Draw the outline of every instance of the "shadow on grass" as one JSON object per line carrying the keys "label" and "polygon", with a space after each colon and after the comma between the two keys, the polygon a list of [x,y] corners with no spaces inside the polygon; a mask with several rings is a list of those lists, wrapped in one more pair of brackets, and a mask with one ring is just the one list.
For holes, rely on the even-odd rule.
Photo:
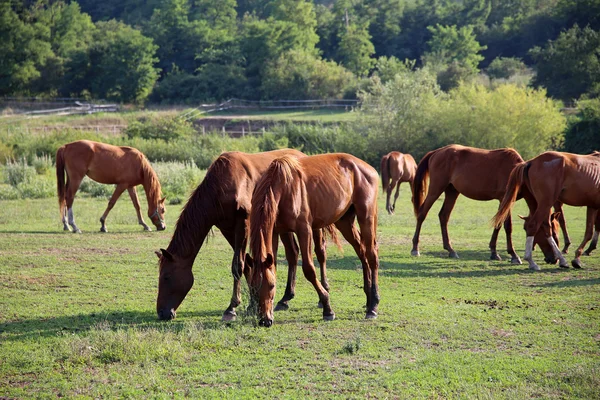
{"label": "shadow on grass", "polygon": [[78,333],[88,331],[101,326],[105,329],[106,325],[112,330],[137,327],[142,328],[175,331],[182,330],[186,323],[196,318],[201,319],[202,326],[206,329],[222,329],[224,325],[221,321],[221,311],[215,310],[200,312],[188,311],[182,312],[182,317],[171,321],[159,321],[155,312],[127,311],[122,312],[113,311],[63,316],[52,318],[41,318],[27,319],[0,324],[0,332],[6,341],[20,341],[26,339],[33,339],[49,337],[62,333]]}
{"label": "shadow on grass", "polygon": [[554,287],[561,288],[586,286],[595,285],[600,285],[600,278],[594,279],[570,280],[565,281],[553,282],[536,285],[538,287]]}

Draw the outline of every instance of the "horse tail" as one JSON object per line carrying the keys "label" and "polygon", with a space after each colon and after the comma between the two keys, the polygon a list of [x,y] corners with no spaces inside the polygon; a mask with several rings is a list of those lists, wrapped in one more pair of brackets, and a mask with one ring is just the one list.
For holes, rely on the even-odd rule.
{"label": "horse tail", "polygon": [[380,167],[382,179],[382,190],[385,194],[385,192],[389,184],[390,177],[389,168],[389,164],[390,154],[387,154],[382,157]]}
{"label": "horse tail", "polygon": [[66,187],[65,180],[65,162],[64,155],[65,147],[63,146],[57,150],[56,157],[56,166],[57,186],[57,190],[59,206],[61,221],[63,218],[66,205],[65,198]]}
{"label": "horse tail", "polygon": [[523,162],[516,165],[511,172],[509,178],[504,196],[501,201],[500,207],[492,219],[493,225],[498,228],[502,225],[510,213],[512,207],[517,198],[522,186],[525,182],[526,178],[525,174],[529,163]]}
{"label": "horse tail", "polygon": [[419,210],[424,201],[424,199],[427,193],[427,189],[426,182],[429,176],[429,161],[432,155],[435,154],[435,150],[427,153],[420,162],[417,167],[412,187],[413,195],[413,205],[415,216],[418,216]]}
{"label": "horse tail", "polygon": [[341,253],[343,251],[341,243],[337,234],[337,230],[335,228],[333,224],[329,225],[322,229],[325,236],[329,236],[336,246]]}

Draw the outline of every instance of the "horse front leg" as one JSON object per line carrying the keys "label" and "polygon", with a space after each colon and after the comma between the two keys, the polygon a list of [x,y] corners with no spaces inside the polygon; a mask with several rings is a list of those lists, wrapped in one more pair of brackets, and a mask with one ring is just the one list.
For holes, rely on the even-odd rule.
{"label": "horse front leg", "polygon": [[[323,229],[313,229],[313,236],[315,248],[315,253],[320,266],[321,284],[328,293],[330,291],[330,287],[328,282],[326,270],[326,240]],[[318,308],[323,308],[323,305],[320,301],[318,304]]]}
{"label": "horse front leg", "polygon": [[590,256],[592,251],[594,251],[597,247],[598,240],[600,232],[600,213],[598,213],[596,219],[594,226],[595,224],[595,230],[593,235],[592,240],[588,248],[584,253],[586,256]]}
{"label": "horse front leg", "polygon": [[142,225],[145,231],[152,231],[152,229],[144,222],[141,211],[141,208],[135,185],[127,188],[129,194],[132,202],[136,211],[137,216],[139,225]]}
{"label": "horse front leg", "polygon": [[292,233],[283,233],[281,236],[281,241],[284,247],[286,259],[288,263],[288,271],[286,287],[284,295],[275,307],[275,311],[289,310],[289,301],[295,297],[295,291],[297,267],[299,250],[298,245]]}
{"label": "horse front leg", "polygon": [[101,225],[100,232],[108,232],[106,228],[105,222],[107,217],[109,213],[116,203],[121,194],[126,190],[128,185],[124,184],[117,185],[113,194],[110,199],[107,207],[100,219]]}
{"label": "horse front leg", "polygon": [[[247,273],[245,270],[244,260],[247,242],[246,230],[247,218],[238,218],[235,227],[233,231],[226,230],[222,230],[222,233],[233,249],[234,253],[231,266],[231,270],[233,278],[233,287],[231,300],[229,305],[223,314],[222,321],[226,322],[235,321],[237,317],[236,309],[241,303],[241,277]],[[249,302],[252,303],[252,297]]]}
{"label": "horse front leg", "polygon": [[566,220],[564,214],[561,202],[557,201],[554,206],[554,212],[559,214],[557,218],[563,234],[564,241],[564,245],[562,251],[563,254],[567,254],[571,243],[566,224]]}
{"label": "horse front leg", "polygon": [[330,306],[329,294],[321,284],[317,278],[316,271],[312,258],[312,229],[309,225],[298,229],[297,233],[300,250],[302,257],[302,266],[305,277],[313,286],[317,292],[321,303],[323,304],[323,320],[335,320],[335,314]]}

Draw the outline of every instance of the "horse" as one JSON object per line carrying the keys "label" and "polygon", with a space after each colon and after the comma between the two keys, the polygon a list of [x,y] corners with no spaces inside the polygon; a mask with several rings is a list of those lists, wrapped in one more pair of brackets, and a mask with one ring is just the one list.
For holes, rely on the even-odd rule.
{"label": "horse", "polygon": [[[486,150],[453,144],[428,152],[423,158],[418,165],[413,185],[413,204],[417,222],[411,254],[419,257],[419,238],[421,227],[430,209],[441,194],[445,192],[445,199],[439,214],[444,249],[448,251],[451,258],[459,258],[452,246],[448,234],[447,225],[452,210],[459,195],[462,194],[469,198],[480,201],[499,200],[504,196],[506,184],[509,176],[514,166],[523,161],[522,157],[513,149],[507,148],[492,150]],[[507,250],[510,255],[512,264],[521,264],[521,260],[515,252],[512,241],[512,223],[511,218],[506,218],[504,225],[507,242]],[[495,227],[489,244],[492,260],[502,260],[496,249],[499,227]],[[428,191],[425,183],[428,177],[430,182]]]}
{"label": "horse", "polygon": [[[179,217],[171,240],[167,248],[155,253],[159,259],[159,278],[157,304],[156,303],[158,317],[163,320],[175,318],[177,309],[193,285],[194,280],[192,269],[195,259],[212,227],[216,226],[222,233],[234,251],[231,267],[234,280],[232,298],[222,317],[222,321],[234,321],[237,316],[235,309],[241,302],[241,277],[243,273],[248,281],[247,269],[244,265],[252,194],[255,184],[273,159],[286,155],[293,157],[306,157],[298,150],[285,149],[249,155],[238,151],[222,153],[210,166],[204,179],[189,198]],[[281,240],[284,246],[288,265],[288,282],[285,294],[278,304],[277,309],[288,309],[288,301],[295,296],[295,282],[298,247],[292,234],[281,234]],[[326,279],[325,240],[320,231],[315,231],[315,251],[321,267],[321,277],[323,284],[328,290],[329,286]],[[273,245],[278,246],[276,237]]]}
{"label": "horse", "polygon": [[[127,189],[137,214],[138,222],[147,232],[152,230],[144,221],[140,209],[140,204],[136,189],[136,185],[143,185],[146,194],[148,206],[148,216],[158,231],[166,229],[164,217],[165,211],[165,199],[161,194],[161,186],[157,175],[144,154],[135,148],[124,146],[117,146],[86,140],[81,140],[66,144],[58,149],[56,155],[56,170],[58,199],[61,218],[65,231],[82,232],[75,223],[72,207],[75,195],[83,179],[86,175],[94,181],[104,184],[116,184],[115,190],[109,201],[107,208],[100,219],[101,225],[100,232],[107,232],[106,219],[109,213],[122,193]],[[67,177],[65,182],[65,171]]]}
{"label": "horse", "polygon": [[[386,205],[387,214],[393,214],[395,210],[395,205],[399,194],[400,184],[403,182],[408,182],[411,188],[411,194],[413,191],[413,182],[417,168],[417,164],[414,159],[410,154],[404,154],[396,151],[392,151],[382,157],[380,167],[382,179],[382,188],[385,193],[387,190]],[[394,199],[392,204],[390,204],[391,192],[396,188]]]}
{"label": "horse", "polygon": [[[251,268],[251,288],[254,296],[258,298],[260,326],[270,327],[273,322],[273,301],[276,281],[274,259],[275,252],[271,245],[273,235],[282,232],[294,232],[297,236],[302,257],[303,274],[316,290],[323,308],[323,319],[332,320],[336,317],[331,307],[328,293],[317,280],[311,253],[311,237],[313,231],[334,224],[354,249],[361,261],[363,270],[364,290],[367,300],[366,319],[376,318],[379,304],[378,281],[379,258],[376,239],[377,213],[378,175],[374,168],[354,156],[343,153],[332,153],[297,159],[284,156],[273,161],[256,185],[252,200],[250,220],[250,255],[245,256]],[[360,233],[353,223],[358,220]]]}
{"label": "horse", "polygon": [[531,212],[524,225],[526,233],[526,243],[525,258],[529,264],[529,268],[533,270],[540,270],[539,266],[533,261],[532,255],[534,236],[541,232],[550,246],[550,251],[543,251],[547,259],[558,259],[560,268],[569,268],[568,264],[560,251],[556,242],[551,233],[548,221],[549,209],[558,202],[573,206],[587,206],[586,231],[583,241],[576,251],[572,264],[574,268],[582,268],[580,257],[587,242],[592,238],[594,223],[597,219],[597,210],[600,206],[600,152],[586,155],[548,151],[526,162],[519,163],[512,171],[499,210],[493,218],[494,226],[499,226],[510,214],[510,210],[520,191],[526,200]]}

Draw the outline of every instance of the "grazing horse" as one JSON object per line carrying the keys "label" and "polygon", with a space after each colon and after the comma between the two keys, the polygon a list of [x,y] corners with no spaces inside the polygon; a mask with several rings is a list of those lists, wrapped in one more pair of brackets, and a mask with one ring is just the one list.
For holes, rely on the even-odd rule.
{"label": "grazing horse", "polygon": [[[380,167],[382,179],[382,187],[384,192],[387,192],[386,203],[386,209],[389,214],[393,214],[395,210],[395,205],[399,194],[400,184],[403,182],[408,182],[411,188],[411,194],[413,190],[413,182],[417,168],[417,165],[413,157],[409,154],[405,154],[395,151],[393,151],[382,157]],[[392,205],[390,202],[391,192],[396,188],[394,199]]]}
{"label": "grazing horse", "polygon": [[[414,191],[413,204],[417,222],[416,229],[413,239],[412,256],[419,256],[419,238],[421,227],[430,209],[441,194],[445,192],[445,199],[439,214],[444,249],[448,251],[451,258],[459,258],[452,246],[448,234],[447,227],[451,212],[459,195],[462,194],[469,198],[480,201],[499,200],[504,196],[506,184],[511,171],[515,165],[523,161],[520,155],[514,150],[509,148],[493,150],[486,150],[453,144],[431,151],[424,156],[418,166],[414,182]],[[507,250],[510,255],[512,264],[522,264],[514,249],[511,236],[512,230],[512,222],[509,214],[504,223],[507,241]],[[497,239],[500,227],[495,227],[489,244],[492,260],[501,260],[496,248]],[[430,181],[428,191],[425,182],[428,176]]]}
{"label": "grazing horse", "polygon": [[[160,319],[175,319],[177,309],[193,285],[194,280],[192,268],[197,255],[212,227],[216,226],[222,233],[234,251],[231,267],[234,279],[232,299],[222,318],[225,322],[236,319],[236,308],[241,302],[241,275],[247,275],[247,270],[244,266],[252,193],[256,182],[267,168],[273,159],[286,155],[293,157],[306,157],[303,153],[296,150],[285,149],[255,154],[248,154],[240,152],[229,152],[221,154],[210,166],[204,179],[190,197],[182,211],[176,225],[171,241],[166,249],[156,252],[160,265],[157,304],[157,314]],[[281,240],[284,245],[289,268],[286,292],[278,305],[278,309],[286,309],[288,303],[294,296],[296,268],[298,256],[298,248],[292,234],[281,234]],[[321,266],[321,277],[324,286],[328,287],[325,272],[325,242],[320,230],[315,233],[316,254]],[[274,238],[274,246],[277,246],[277,238]]]}
{"label": "grazing horse", "polygon": [[511,173],[506,190],[499,209],[493,219],[495,225],[499,226],[509,215],[512,206],[520,191],[528,203],[530,214],[525,223],[526,241],[525,259],[529,262],[529,269],[539,270],[539,266],[533,261],[532,254],[534,237],[540,230],[551,247],[551,253],[544,251],[546,259],[552,257],[559,260],[560,267],[569,268],[568,264],[559,249],[555,239],[551,233],[549,222],[550,207],[558,202],[573,206],[587,206],[586,230],[584,240],[576,251],[575,258],[572,262],[573,267],[581,268],[580,257],[587,242],[592,238],[594,223],[597,218],[597,210],[600,206],[600,153],[585,155],[555,152],[544,152],[529,161],[518,164]]}
{"label": "grazing horse", "polygon": [[[164,230],[166,226],[164,220],[165,208],[164,204],[165,198],[161,198],[161,188],[159,180],[146,157],[137,149],[130,147],[122,147],[86,140],[81,140],[64,145],[57,150],[56,157],[57,190],[61,217],[65,230],[72,230],[76,233],[82,233],[75,223],[72,207],[75,195],[83,179],[86,175],[94,181],[105,184],[116,184],[115,190],[109,201],[108,206],[100,219],[102,232],[107,232],[105,221],[109,213],[122,193],[127,189],[136,211],[139,224],[143,226],[145,230],[150,231],[150,227],[143,220],[140,209],[140,205],[136,189],[136,185],[143,185],[146,194],[148,206],[148,216],[158,230]],[[65,171],[67,178],[65,184]]]}
{"label": "grazing horse", "polygon": [[[301,252],[303,273],[316,290],[323,307],[323,319],[332,320],[336,317],[330,305],[328,293],[317,280],[311,254],[311,237],[314,231],[334,224],[353,247],[362,263],[365,293],[367,298],[366,318],[376,318],[379,300],[378,287],[378,273],[379,263],[376,239],[377,213],[377,172],[365,162],[349,154],[333,153],[297,159],[286,157],[275,159],[256,185],[252,200],[252,208],[250,218],[250,248],[252,256],[247,256],[247,261],[252,267],[251,287],[254,295],[258,297],[260,325],[268,327],[273,324],[273,302],[276,281],[274,261],[275,257],[272,236],[279,232],[296,232]],[[358,219],[360,234],[354,223]]]}

